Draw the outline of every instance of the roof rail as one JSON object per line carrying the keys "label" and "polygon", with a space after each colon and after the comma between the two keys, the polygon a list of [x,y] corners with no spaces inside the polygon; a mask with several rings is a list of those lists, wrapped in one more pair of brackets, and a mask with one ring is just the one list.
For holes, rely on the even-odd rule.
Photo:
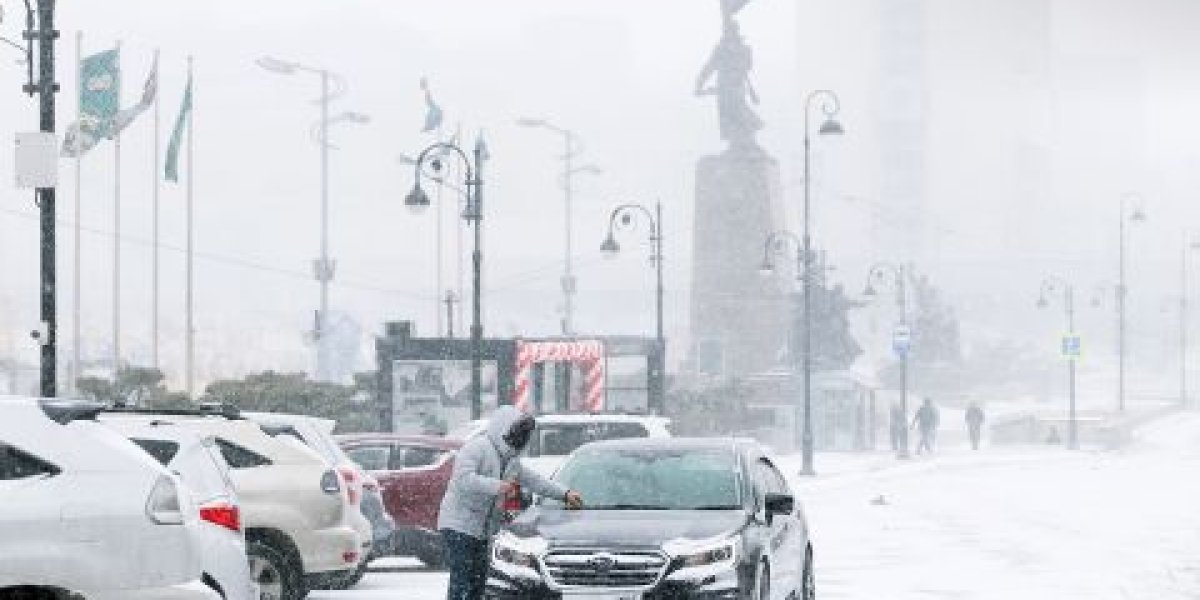
{"label": "roof rail", "polygon": [[201,403],[194,409],[162,409],[141,407],[119,406],[103,406],[100,412],[147,415],[182,416],[217,416],[232,420],[243,419],[241,412],[237,407],[231,404],[219,403]]}

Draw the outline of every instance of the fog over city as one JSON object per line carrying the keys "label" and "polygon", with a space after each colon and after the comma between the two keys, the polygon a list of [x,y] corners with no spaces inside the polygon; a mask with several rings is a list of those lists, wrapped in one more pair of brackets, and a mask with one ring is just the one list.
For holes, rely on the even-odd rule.
{"label": "fog over city", "polygon": [[[264,54],[329,69],[344,77],[347,88],[332,109],[365,112],[371,122],[335,126],[330,171],[330,252],[339,265],[330,300],[363,328],[361,368],[370,366],[368,339],[385,320],[414,319],[421,334],[436,334],[432,219],[411,217],[402,205],[413,174],[397,157],[418,152],[433,137],[420,131],[425,115],[422,76],[445,113],[444,135],[461,126],[467,140],[483,130],[489,145],[485,326],[500,335],[557,333],[563,225],[557,136],[517,126],[518,117],[540,117],[576,132],[586,146],[582,159],[603,168],[602,175],[577,177],[574,225],[578,277],[577,322],[587,332],[638,334],[651,331],[651,276],[635,256],[602,263],[597,250],[609,208],[619,201],[664,202],[666,238],[666,327],[672,339],[686,340],[695,160],[719,149],[712,102],[691,96],[694,77],[721,33],[717,2],[385,2],[127,2],[108,0],[61,10],[62,58],[72,56],[74,32],[82,29],[85,54],[122,43],[125,102],[133,102],[157,47],[161,52],[162,119],[170,127],[186,76],[186,56],[196,58],[196,307],[198,369],[202,380],[267,368],[311,369],[304,337],[318,300],[310,263],[317,254],[319,152],[308,131],[318,118],[316,77],[281,77],[254,64]],[[959,310],[968,347],[982,336],[1054,343],[1056,319],[1030,311],[1042,276],[1069,272],[1081,288],[1116,279],[1117,202],[1126,191],[1140,193],[1149,219],[1130,238],[1131,366],[1153,371],[1174,355],[1163,335],[1174,326],[1160,304],[1178,290],[1176,261],[1183,228],[1198,217],[1189,199],[1196,182],[1195,116],[1200,49],[1187,25],[1200,9],[1188,2],[940,1],[905,3],[919,14],[921,39],[912,84],[920,91],[920,203],[890,201],[881,188],[880,115],[891,109],[884,73],[882,3],[763,0],[742,11],[741,26],[756,55],[752,80],[761,98],[762,146],[781,161],[785,203],[793,229],[802,185],[802,94],[819,87],[838,90],[847,136],[814,149],[814,237],[831,253],[835,279],[856,292],[873,256],[912,261],[937,280]],[[147,118],[122,137],[122,342],[135,362],[149,354],[151,133]],[[111,343],[112,148],[106,144],[83,160],[83,328],[87,355],[103,357]],[[4,352],[31,366],[37,351],[26,332],[36,326],[36,223],[30,197],[13,190],[0,217]],[[169,380],[179,382],[182,365],[182,188],[163,190],[163,355]],[[1081,312],[1090,356],[1105,361],[1113,347],[1110,307]],[[14,92],[1,97],[8,137],[33,123],[36,105]],[[446,280],[459,278],[451,210],[446,208]],[[71,122],[74,79],[64,70],[57,120]],[[0,65],[15,89],[23,74],[15,52]],[[18,38],[21,18],[14,4],[0,30]],[[71,161],[62,161],[63,198],[71,198]],[[69,244],[59,254],[61,273],[71,272]],[[67,307],[69,277],[62,278],[59,301]],[[60,200],[60,219],[71,222],[70,203]],[[12,180],[11,162],[1,162],[0,179]]]}

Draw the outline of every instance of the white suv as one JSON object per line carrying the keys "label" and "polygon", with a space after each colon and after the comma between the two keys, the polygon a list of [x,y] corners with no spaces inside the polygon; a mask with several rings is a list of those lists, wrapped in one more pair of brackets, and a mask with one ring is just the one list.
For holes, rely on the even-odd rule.
{"label": "white suv", "polygon": [[205,582],[216,590],[227,600],[257,600],[259,591],[251,576],[244,533],[242,528],[240,507],[227,463],[221,455],[214,438],[203,436],[187,428],[158,420],[142,422],[131,419],[106,419],[106,424],[132,441],[173,472],[177,474],[199,508],[202,549],[201,556]]}
{"label": "white suv", "polygon": [[252,573],[263,597],[282,600],[300,600],[308,595],[306,579],[316,575],[357,569],[362,553],[359,535],[347,522],[346,510],[350,510],[348,495],[339,475],[317,454],[299,441],[270,436],[257,424],[231,412],[193,411],[149,411],[127,410],[108,413],[105,419],[124,418],[173,422],[214,439],[229,466],[241,507]]}
{"label": "white suv", "polygon": [[300,441],[323,458],[327,464],[338,472],[347,491],[350,507],[345,513],[347,526],[352,527],[360,537],[361,559],[356,568],[340,573],[326,573],[309,579],[308,584],[309,589],[346,589],[357,584],[365,574],[373,543],[373,531],[371,522],[362,513],[362,504],[367,474],[343,452],[332,435],[336,421],[309,416],[278,413],[245,412],[242,416],[257,423],[267,433],[278,438],[282,436]]}
{"label": "white suv", "polygon": [[99,408],[95,406],[6,396],[0,399],[0,494],[5,506],[0,512],[0,597],[83,597],[89,600],[219,600],[220,596],[201,581],[198,510],[187,493],[182,493],[179,479],[131,442],[106,427],[86,419]]}

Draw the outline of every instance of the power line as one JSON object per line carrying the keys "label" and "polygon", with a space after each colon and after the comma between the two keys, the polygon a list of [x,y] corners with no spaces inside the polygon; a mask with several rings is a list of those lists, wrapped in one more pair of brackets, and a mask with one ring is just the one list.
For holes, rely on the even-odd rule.
{"label": "power line", "polygon": [[[195,252],[196,257],[211,263],[230,265],[254,271],[271,273],[281,276],[308,281],[312,279],[309,274],[276,266],[211,252]],[[404,297],[424,301],[434,297],[421,294],[359,282],[341,280],[335,287],[354,289]],[[125,235],[121,235],[119,240],[123,243],[153,248],[153,242],[147,239]],[[81,225],[81,230],[91,234],[109,239],[115,238],[114,231]],[[38,216],[20,210],[8,208],[0,208],[0,212],[10,214],[28,220],[37,220]],[[184,248],[160,243],[159,248],[180,254],[187,252]],[[60,225],[73,226],[75,222],[65,219],[55,219]]]}

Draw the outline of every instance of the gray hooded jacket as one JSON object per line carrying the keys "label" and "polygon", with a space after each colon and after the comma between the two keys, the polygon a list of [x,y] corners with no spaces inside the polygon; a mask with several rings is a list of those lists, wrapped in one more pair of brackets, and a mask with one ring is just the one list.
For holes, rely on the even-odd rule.
{"label": "gray hooded jacket", "polygon": [[503,437],[522,414],[511,406],[502,406],[492,415],[485,434],[469,440],[456,455],[452,477],[441,503],[438,528],[452,530],[480,539],[488,539],[499,529],[502,513],[499,491],[503,481],[517,481],[523,489],[545,497],[564,498],[568,490],[522,465],[517,452],[504,441]]}

